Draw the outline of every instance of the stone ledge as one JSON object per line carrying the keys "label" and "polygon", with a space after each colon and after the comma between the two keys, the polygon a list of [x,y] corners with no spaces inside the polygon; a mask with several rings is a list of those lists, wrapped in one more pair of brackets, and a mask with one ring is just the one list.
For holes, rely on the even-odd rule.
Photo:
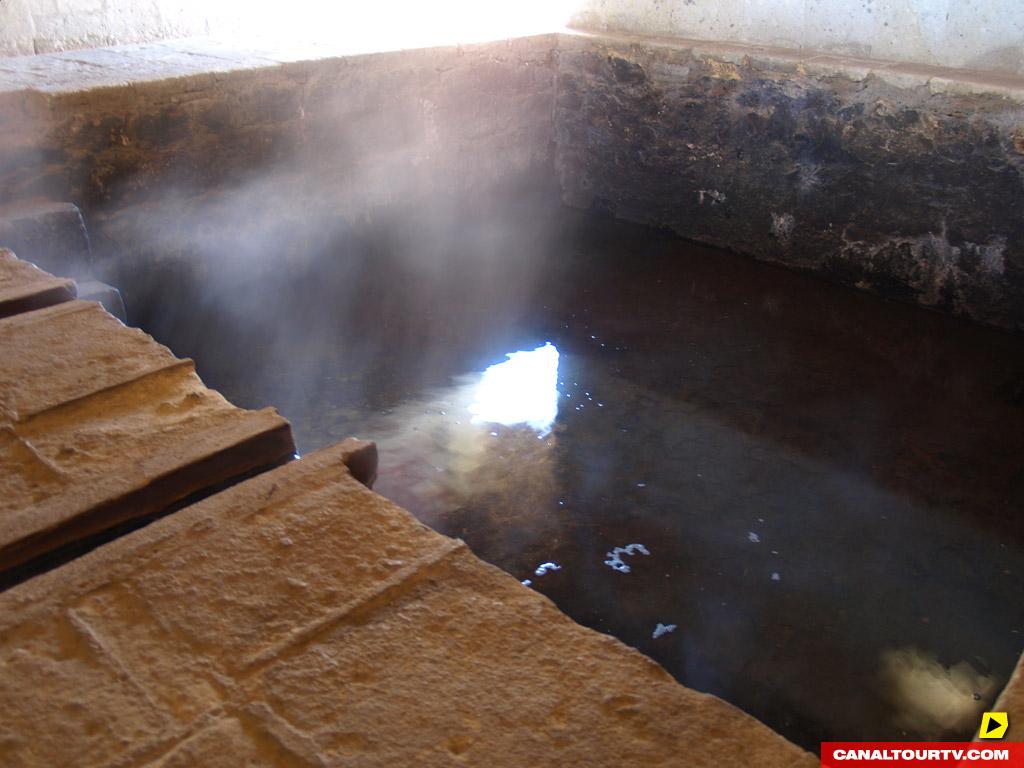
{"label": "stone ledge", "polygon": [[[438,535],[359,483],[346,469],[367,444],[347,441],[235,486],[0,596],[0,660],[6,672],[0,695],[0,756],[7,765],[145,766],[216,765],[245,757],[250,765],[473,765],[520,766],[545,764],[814,766],[817,760],[722,700],[680,687],[657,665],[612,638],[581,628],[558,611],[548,600],[470,554],[461,542]],[[63,702],[63,717],[53,717],[54,700]]]}
{"label": "stone ledge", "polygon": [[376,48],[347,42],[332,44],[324,41],[289,45],[268,41],[266,46],[248,47],[205,36],[0,59],[0,94],[28,91],[57,95],[206,75],[218,75],[298,64],[374,56],[408,55],[431,50],[492,50],[503,45],[512,53],[546,45],[553,51],[576,40],[609,43],[617,45],[667,47],[737,63],[746,57],[779,66],[803,67],[808,73],[822,75],[841,73],[861,78],[870,74],[902,86],[915,82],[925,84],[934,92],[999,93],[1024,102],[1024,75],[859,57],[750,44],[650,35],[635,35],[567,29],[501,41],[479,41],[398,49]]}
{"label": "stone ledge", "polygon": [[272,409],[252,413],[234,407],[217,393],[202,386],[190,360],[180,360],[140,331],[127,328],[96,304],[77,300],[0,321],[0,345],[5,363],[0,375],[0,463],[4,468],[0,506],[0,571],[8,571],[136,518],[154,515],[200,491],[289,459],[295,450],[288,423]]}
{"label": "stone ledge", "polygon": [[691,52],[697,56],[708,56],[724,61],[738,63],[748,59],[767,67],[801,69],[808,75],[826,76],[840,74],[857,80],[871,75],[904,87],[914,82],[925,85],[933,92],[986,93],[998,93],[1024,103],[1024,76],[992,71],[902,62],[894,60],[850,56],[761,45],[653,35],[637,35],[569,29],[559,35],[559,43],[572,45],[572,38],[614,45],[668,48]]}
{"label": "stone ledge", "polygon": [[19,259],[8,249],[0,248],[0,318],[72,300],[77,294],[74,281],[66,278],[59,278],[41,270],[29,263]]}
{"label": "stone ledge", "polygon": [[0,62],[0,123],[10,128],[0,139],[0,202],[36,197],[74,201],[87,217],[97,257],[104,257],[104,215],[130,206],[198,196],[213,187],[244,183],[273,170],[324,176],[323,196],[340,198],[334,208],[349,216],[361,215],[344,205],[353,196],[373,207],[410,197],[537,181],[551,186],[553,35],[480,44],[353,55],[329,55],[321,49],[275,53],[276,58],[214,47],[212,55],[199,53],[215,43],[195,40],[40,56]]}
{"label": "stone ledge", "polygon": [[352,42],[332,43],[322,41],[284,45],[270,40],[265,47],[249,48],[214,38],[195,37],[157,42],[96,48],[0,59],[0,94],[30,91],[52,95],[68,94],[92,90],[123,87],[191,77],[212,76],[292,65],[371,57],[414,56],[432,52],[436,54],[506,50],[513,58],[533,48],[548,46],[553,51],[557,35],[553,32],[503,40],[478,41],[408,48],[378,48]]}

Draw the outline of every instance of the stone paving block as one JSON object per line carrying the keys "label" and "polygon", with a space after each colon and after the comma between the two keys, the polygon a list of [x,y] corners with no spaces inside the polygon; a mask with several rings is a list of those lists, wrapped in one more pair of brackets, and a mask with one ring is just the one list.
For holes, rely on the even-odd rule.
{"label": "stone paving block", "polygon": [[142,331],[126,327],[94,303],[78,300],[10,318],[0,323],[0,349],[4,351],[5,363],[0,372],[0,405],[7,410],[6,419],[15,420],[43,412],[53,407],[158,371],[185,363]]}
{"label": "stone paving block", "polygon": [[561,765],[814,766],[817,760],[729,704],[678,685],[656,664],[613,639],[574,624],[542,596],[474,557],[461,542],[436,534],[359,482],[372,476],[377,456],[372,444],[349,440],[235,486],[0,595],[0,764],[7,766],[304,766]]}
{"label": "stone paving block", "polygon": [[64,278],[58,278],[16,257],[13,252],[5,248],[0,248],[0,318],[70,300],[75,298],[76,292],[74,281]]}
{"label": "stone paving block", "polygon": [[190,360],[180,360],[139,330],[127,328],[93,302],[74,301],[0,321],[0,354],[5,362],[0,374],[0,485],[0,571],[6,571],[135,518],[156,514],[196,493],[289,459],[295,451],[289,424],[272,409],[252,412],[237,408],[201,383]]}

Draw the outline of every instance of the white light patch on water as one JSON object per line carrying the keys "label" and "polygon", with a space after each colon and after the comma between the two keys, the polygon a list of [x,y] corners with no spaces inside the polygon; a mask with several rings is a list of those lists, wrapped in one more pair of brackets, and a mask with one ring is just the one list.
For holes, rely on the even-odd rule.
{"label": "white light patch on water", "polygon": [[557,416],[559,394],[557,385],[559,354],[555,346],[548,342],[532,351],[519,351],[507,354],[507,361],[488,367],[474,391],[474,398],[468,409],[472,416],[473,423],[496,423],[506,425],[526,424],[542,435],[549,433]]}

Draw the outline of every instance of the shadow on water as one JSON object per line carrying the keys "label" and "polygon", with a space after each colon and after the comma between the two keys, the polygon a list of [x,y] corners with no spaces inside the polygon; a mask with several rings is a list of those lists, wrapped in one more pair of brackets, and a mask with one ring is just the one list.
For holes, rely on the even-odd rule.
{"label": "shadow on water", "polygon": [[[316,235],[275,260],[148,258],[116,275],[135,319],[179,354],[193,356],[206,382],[243,406],[276,405],[291,420],[304,453],[352,434],[377,440],[382,454],[377,490],[554,600],[568,615],[650,654],[686,685],[722,696],[809,749],[824,739],[968,738],[1008,677],[1024,642],[1020,595],[1024,592],[1024,340],[874,298],[634,226],[561,210],[547,211],[468,207],[456,229],[434,223],[429,207],[398,222],[316,220],[302,225]],[[550,430],[471,420],[481,372],[517,350],[533,350],[547,342],[558,348],[558,416]]]}

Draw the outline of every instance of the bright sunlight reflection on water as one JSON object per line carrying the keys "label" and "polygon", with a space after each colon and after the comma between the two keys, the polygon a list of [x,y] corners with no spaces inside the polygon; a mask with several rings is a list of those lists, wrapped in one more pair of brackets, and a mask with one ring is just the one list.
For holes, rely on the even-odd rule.
{"label": "bright sunlight reflection on water", "polygon": [[483,374],[474,392],[474,399],[469,408],[473,423],[527,424],[542,436],[549,433],[557,415],[559,394],[557,388],[559,353],[555,346],[549,342],[531,351],[519,351],[507,354],[507,360],[489,367]]}

